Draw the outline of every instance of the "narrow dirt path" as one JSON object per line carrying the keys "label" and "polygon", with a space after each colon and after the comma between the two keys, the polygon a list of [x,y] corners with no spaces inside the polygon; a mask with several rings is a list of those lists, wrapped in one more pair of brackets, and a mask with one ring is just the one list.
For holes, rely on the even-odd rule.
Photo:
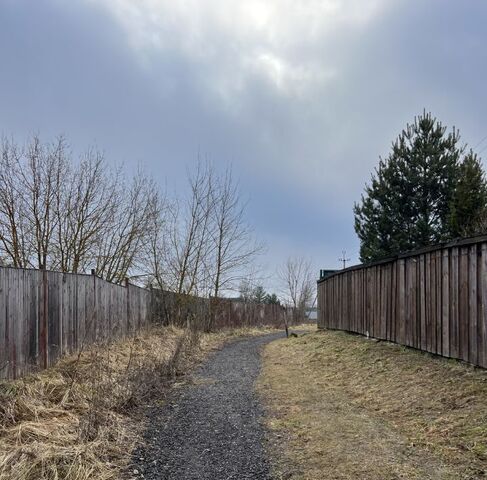
{"label": "narrow dirt path", "polygon": [[233,342],[210,356],[202,367],[195,373],[193,382],[172,393],[162,407],[154,407],[149,414],[149,427],[145,436],[147,446],[135,453],[129,478],[189,480],[271,479],[270,470],[264,447],[265,431],[261,423],[263,412],[253,387],[261,368],[260,349],[264,344],[279,338],[283,334],[272,334]]}

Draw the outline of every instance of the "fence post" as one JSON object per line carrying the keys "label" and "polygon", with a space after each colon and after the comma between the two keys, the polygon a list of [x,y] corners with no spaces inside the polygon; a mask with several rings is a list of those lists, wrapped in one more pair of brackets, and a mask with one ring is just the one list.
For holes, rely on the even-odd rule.
{"label": "fence post", "polygon": [[[95,269],[91,269],[91,274],[93,278],[93,311],[91,320],[92,328],[92,332],[93,336],[91,340],[94,341],[98,338],[98,322],[96,321],[97,315],[97,302],[96,279],[96,271]],[[87,337],[87,333],[85,330],[85,337]],[[89,328],[89,324],[87,327]]]}
{"label": "fence post", "polygon": [[149,285],[149,310],[148,314],[149,322],[152,325],[156,323],[155,321],[155,317],[154,298],[154,289],[151,281]]}
{"label": "fence post", "polygon": [[126,332],[124,332],[124,336],[130,333],[131,333],[130,308],[130,288],[129,278],[125,276],[126,297],[126,311],[127,319],[126,328]]}
{"label": "fence post", "polygon": [[41,270],[42,273],[41,278],[41,294],[40,317],[40,343],[39,348],[41,360],[41,365],[44,370],[48,367],[48,283],[47,272],[44,266]]}

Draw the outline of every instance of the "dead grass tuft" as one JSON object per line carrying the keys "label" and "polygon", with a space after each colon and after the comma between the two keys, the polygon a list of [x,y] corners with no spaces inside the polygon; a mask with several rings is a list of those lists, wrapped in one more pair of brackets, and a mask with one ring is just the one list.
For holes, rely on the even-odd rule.
{"label": "dead grass tuft", "polygon": [[265,349],[263,374],[260,380],[260,390],[268,402],[270,414],[269,426],[279,437],[278,443],[283,443],[284,457],[278,469],[292,479],[394,479],[398,478],[419,479],[483,478],[487,471],[487,372],[455,361],[438,358],[399,346],[370,340],[341,332],[325,331],[293,339],[274,342]]}
{"label": "dead grass tuft", "polygon": [[77,355],[66,358],[50,369],[14,382],[0,382],[0,480],[111,480],[119,477],[131,451],[139,440],[140,427],[131,413],[153,398],[163,399],[172,381],[185,373],[211,350],[239,336],[259,335],[276,331],[272,329],[237,329],[208,334],[171,327],[157,327],[141,333],[134,338],[112,344],[97,345]]}
{"label": "dead grass tuft", "polygon": [[53,368],[17,381],[0,383],[0,480],[78,480],[93,479],[106,480],[116,478],[118,470],[136,441],[137,429],[126,413],[155,393],[162,394],[170,379],[181,374],[187,369],[193,351],[199,349],[199,334],[169,327],[152,329],[129,340],[110,345],[98,345],[77,356],[66,358]]}

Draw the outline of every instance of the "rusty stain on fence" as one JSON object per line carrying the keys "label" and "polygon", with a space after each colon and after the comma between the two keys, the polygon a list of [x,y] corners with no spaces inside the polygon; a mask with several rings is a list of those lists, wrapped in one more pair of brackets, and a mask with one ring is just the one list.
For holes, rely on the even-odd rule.
{"label": "rusty stain on fence", "polygon": [[436,354],[462,360],[487,369],[487,236],[482,236],[423,249],[374,263],[355,266],[332,274],[318,281],[318,327],[349,331],[397,343]]}

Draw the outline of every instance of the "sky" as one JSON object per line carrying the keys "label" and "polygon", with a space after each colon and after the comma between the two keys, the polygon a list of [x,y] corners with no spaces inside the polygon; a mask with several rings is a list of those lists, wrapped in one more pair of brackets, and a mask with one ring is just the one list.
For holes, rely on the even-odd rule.
{"label": "sky", "polygon": [[487,135],[487,100],[485,76],[487,72],[487,1],[477,0],[139,0],[0,0],[0,133],[22,141],[36,131],[45,141],[65,133],[75,151],[95,144],[112,161],[130,166],[140,165],[168,190],[184,192],[186,172],[201,154],[222,170],[230,162],[247,202],[247,217],[257,237],[267,244],[267,251],[261,261],[269,275],[289,256],[302,255],[311,259],[317,275],[320,268],[338,268],[342,250],[357,264],[359,244],[353,228],[353,208],[380,157],[388,154],[392,142],[405,126],[426,108],[446,125],[459,127],[463,140],[487,155]]}

